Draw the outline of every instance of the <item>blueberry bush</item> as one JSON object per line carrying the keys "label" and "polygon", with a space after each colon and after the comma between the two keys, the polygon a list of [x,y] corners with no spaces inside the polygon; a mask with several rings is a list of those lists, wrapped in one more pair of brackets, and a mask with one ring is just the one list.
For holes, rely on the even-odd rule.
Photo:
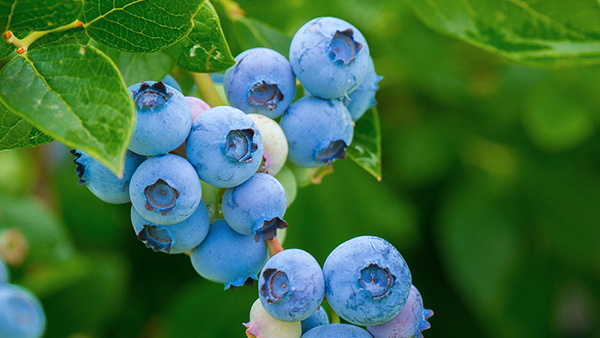
{"label": "blueberry bush", "polygon": [[[436,311],[426,337],[600,337],[600,169],[600,138],[597,133],[600,119],[600,2],[588,0],[495,0],[363,1],[145,0],[0,0],[0,139],[0,261],[0,283],[7,279],[38,297],[46,314],[45,337],[244,337],[249,316],[266,316],[255,285],[223,291],[223,286],[198,277],[187,256],[154,253],[137,240],[131,224],[132,206],[108,204],[78,185],[69,148],[108,168],[114,175],[128,172],[125,163],[136,120],[136,106],[128,86],[173,77],[185,95],[199,97],[213,106],[225,103],[226,70],[237,64],[234,57],[254,47],[270,48],[289,59],[292,38],[301,26],[316,17],[333,16],[351,23],[364,35],[378,76],[377,104],[355,121],[352,143],[347,150],[348,159],[310,170],[286,164],[277,177],[294,201],[286,211],[287,232],[284,247],[305,250],[323,267],[328,255],[345,240],[365,235],[383,237],[402,253],[417,288],[408,299],[422,295],[427,309]],[[202,197],[210,213],[225,191]],[[310,95],[297,85],[295,100]]]}

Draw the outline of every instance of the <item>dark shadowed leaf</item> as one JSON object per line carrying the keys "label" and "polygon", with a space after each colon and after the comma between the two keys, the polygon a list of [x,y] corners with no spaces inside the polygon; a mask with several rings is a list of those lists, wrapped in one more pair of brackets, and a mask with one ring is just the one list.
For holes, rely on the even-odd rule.
{"label": "dark shadowed leaf", "polygon": [[76,20],[81,12],[82,4],[80,0],[6,0],[0,2],[0,34],[7,30],[20,30],[43,31],[59,27],[70,23]]}
{"label": "dark shadowed leaf", "polygon": [[51,141],[53,139],[46,135],[31,125],[23,118],[8,111],[5,107],[0,104],[0,150],[23,148],[40,145]]}

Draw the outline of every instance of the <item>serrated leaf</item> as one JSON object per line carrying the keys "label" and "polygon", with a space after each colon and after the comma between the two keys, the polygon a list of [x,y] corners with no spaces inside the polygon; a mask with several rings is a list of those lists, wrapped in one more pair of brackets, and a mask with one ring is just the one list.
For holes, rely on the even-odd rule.
{"label": "serrated leaf", "polygon": [[0,90],[0,101],[12,112],[22,117],[39,130],[72,148],[78,148],[92,156],[116,173],[121,172],[124,165],[124,155],[129,143],[135,123],[135,107],[127,88],[115,66],[108,57],[92,46],[68,45],[62,45],[34,50],[16,57],[7,64],[0,72],[0,83],[4,83]]}
{"label": "serrated leaf", "polygon": [[116,1],[94,0],[85,0],[83,12],[86,31],[90,37],[111,47],[123,51],[133,53],[149,53],[159,51],[174,44],[188,35],[193,26],[192,18],[204,0],[183,0],[179,1],[163,0],[124,0]]}
{"label": "serrated leaf", "polygon": [[23,118],[8,111],[5,107],[0,104],[0,150],[23,148],[40,145],[52,141],[52,138],[46,135],[31,125]]}
{"label": "serrated leaf", "polygon": [[375,106],[366,112],[360,119],[355,122],[353,141],[347,149],[347,156],[376,178],[377,180],[381,180],[381,157],[382,153],[381,146],[381,131],[378,113]]}
{"label": "serrated leaf", "polygon": [[468,0],[461,1],[445,0],[431,0],[427,1],[407,0],[415,12],[426,24],[432,28],[463,40],[484,49],[528,66],[545,68],[600,63],[600,2],[594,0],[572,1],[568,3],[558,0],[535,1],[531,0],[492,0],[488,1]]}
{"label": "serrated leaf", "polygon": [[81,11],[82,4],[81,0],[9,0],[7,1],[0,1],[0,32],[18,30],[44,31],[59,27],[71,23],[77,19]]}
{"label": "serrated leaf", "polygon": [[236,40],[241,48],[245,50],[257,47],[263,47],[275,50],[287,58],[292,38],[274,28],[254,19],[245,17],[240,17],[232,20]]}
{"label": "serrated leaf", "polygon": [[142,54],[137,54],[122,52],[98,43],[95,46],[107,55],[117,66],[125,82],[128,86],[144,81],[158,81],[164,78],[172,67],[173,63],[168,56],[161,52]]}
{"label": "serrated leaf", "polygon": [[218,16],[210,1],[206,1],[194,18],[194,27],[188,36],[184,39],[165,51],[175,62],[181,68],[193,72],[214,72],[223,71],[235,64],[235,61],[231,53],[222,31]]}
{"label": "serrated leaf", "polygon": [[87,45],[91,40],[89,36],[85,33],[85,29],[81,27],[77,27],[79,28],[74,28],[64,31],[55,32],[47,34],[37,39],[29,46],[28,50],[32,50],[38,48],[47,47],[57,45],[68,44],[72,44]]}

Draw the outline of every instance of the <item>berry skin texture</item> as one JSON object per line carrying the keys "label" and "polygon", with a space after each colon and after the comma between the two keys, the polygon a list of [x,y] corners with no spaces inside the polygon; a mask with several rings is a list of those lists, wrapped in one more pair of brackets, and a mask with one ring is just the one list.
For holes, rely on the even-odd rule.
{"label": "berry skin texture", "polygon": [[289,56],[293,71],[304,88],[315,96],[327,99],[340,98],[350,93],[357,88],[366,76],[369,59],[369,49],[365,38],[355,27],[343,20],[331,17],[322,17],[311,20],[300,28],[292,39]]}
{"label": "berry skin texture", "polygon": [[259,295],[261,303],[267,312],[275,318],[284,321],[295,322],[305,320],[318,309],[324,297],[325,289],[323,275],[320,265],[309,253],[298,249],[288,249],[276,254],[268,260],[263,268],[259,277]]}
{"label": "berry skin texture", "polygon": [[392,319],[400,312],[408,297],[411,286],[411,275],[406,263],[398,251],[388,242],[378,237],[370,236],[361,236],[346,241],[333,250],[324,263],[323,270],[326,286],[326,298],[332,309],[348,322],[361,326],[381,324]]}
{"label": "berry skin texture", "polygon": [[279,172],[284,165],[288,155],[288,144],[284,133],[279,124],[270,118],[259,114],[247,114],[257,126],[261,135],[263,144],[263,165],[261,171],[274,176]]}
{"label": "berry skin texture", "polygon": [[261,114],[271,118],[275,118],[281,115],[291,104],[295,95],[296,85],[295,77],[289,63],[285,57],[273,50],[265,48],[253,48],[243,52],[235,58],[236,64],[225,72],[223,83],[228,102],[233,106],[249,114]]}
{"label": "berry skin texture", "polygon": [[161,251],[170,254],[177,254],[186,252],[197,246],[204,240],[208,233],[209,227],[209,215],[206,207],[203,201],[200,201],[199,205],[191,216],[179,223],[168,225],[161,225],[150,222],[146,220],[138,213],[134,207],[131,208],[131,221],[138,240],[144,242],[147,247],[157,251]]}
{"label": "berry skin texture", "polygon": [[131,201],[137,212],[145,219],[153,223],[165,225],[178,223],[183,221],[195,211],[201,200],[201,184],[196,172],[189,162],[179,156],[171,154],[166,154],[161,156],[151,157],[144,161],[133,174],[130,184],[130,195]]}
{"label": "berry skin texture", "polygon": [[129,90],[136,104],[136,119],[135,128],[129,146],[130,150],[141,155],[152,156],[163,154],[173,150],[184,142],[190,131],[192,120],[190,107],[185,98],[180,92],[162,82],[147,81],[130,86]]}
{"label": "berry skin texture", "polygon": [[263,147],[261,135],[255,123],[242,111],[233,107],[225,106],[219,106],[206,111],[194,120],[191,131],[186,142],[186,151],[189,162],[194,166],[201,180],[213,186],[224,188],[234,187],[246,181],[256,172],[260,165],[263,155]]}
{"label": "berry skin texture", "polygon": [[324,325],[318,326],[308,331],[302,335],[302,338],[367,338],[372,338],[372,336],[365,330],[356,326],[345,324],[328,324]]}
{"label": "berry skin texture", "polygon": [[126,153],[125,165],[122,179],[117,177],[112,171],[90,156],[79,150],[71,150],[71,153],[76,157],[73,162],[77,165],[76,167],[77,177],[80,179],[78,185],[86,185],[91,192],[100,199],[105,202],[115,204],[122,204],[130,201],[129,188],[131,177],[137,168],[147,157],[128,151]]}
{"label": "berry skin texture", "polygon": [[38,338],[42,336],[45,328],[46,321],[44,312],[39,300],[28,290],[19,286],[8,284],[0,284],[0,338]]}
{"label": "berry skin texture", "polygon": [[413,284],[409,296],[401,312],[396,317],[385,323],[374,326],[368,326],[367,329],[374,338],[423,338],[421,331],[431,328],[427,319],[433,315],[433,311],[428,309],[424,309],[421,295]]}
{"label": "berry skin texture", "polygon": [[306,319],[301,321],[302,329],[303,334],[313,328],[317,326],[325,325],[329,324],[329,319],[323,307],[319,306],[319,308],[311,315]]}
{"label": "berry skin texture", "polygon": [[286,136],[289,146],[288,160],[301,167],[318,167],[325,164],[330,165],[334,160],[346,158],[346,149],[352,141],[353,135],[353,122],[347,110],[339,100],[326,100],[315,97],[304,97],[295,102],[281,118],[280,125]]}
{"label": "berry skin texture", "polygon": [[0,284],[7,283],[8,283],[10,277],[8,269],[5,263],[0,259]]}
{"label": "berry skin texture", "polygon": [[224,219],[220,219],[211,223],[208,235],[202,243],[197,247],[191,250],[190,258],[194,269],[203,277],[214,282],[224,283],[226,289],[252,283],[261,268],[268,257],[268,252],[264,241],[255,242],[252,236],[244,236],[232,230]]}
{"label": "berry skin texture", "polygon": [[276,235],[276,230],[289,226],[282,218],[286,210],[286,195],[283,187],[275,177],[264,173],[256,173],[250,179],[236,187],[228,188],[223,195],[222,206],[223,216],[231,228],[243,235],[254,236],[256,241],[263,239],[272,240]]}
{"label": "berry skin texture", "polygon": [[190,107],[192,116],[192,121],[193,121],[199,116],[203,113],[211,108],[206,102],[198,98],[191,96],[187,96],[185,97]]}
{"label": "berry skin texture", "polygon": [[370,60],[367,74],[365,78],[358,88],[347,96],[342,98],[342,101],[348,110],[354,122],[357,121],[368,109],[376,104],[375,97],[375,93],[379,88],[378,84],[383,78],[375,73],[374,65],[372,60]]}
{"label": "berry skin texture", "polygon": [[250,322],[242,324],[247,327],[246,334],[248,338],[300,338],[302,333],[301,325],[300,322],[287,322],[278,320],[274,318],[266,312],[261,303],[260,299],[257,299],[252,305],[250,313]]}

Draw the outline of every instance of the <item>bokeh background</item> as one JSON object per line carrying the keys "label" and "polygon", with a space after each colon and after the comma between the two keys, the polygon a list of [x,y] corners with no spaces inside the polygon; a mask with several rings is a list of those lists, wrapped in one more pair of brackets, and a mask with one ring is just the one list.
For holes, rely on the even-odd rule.
{"label": "bokeh background", "polygon": [[[427,308],[435,310],[425,337],[600,337],[600,138],[597,131],[600,118],[600,66],[546,71],[525,67],[425,28],[404,1],[314,0],[247,0],[238,2],[248,19],[260,21],[290,36],[306,21],[319,16],[337,16],[354,24],[366,36],[378,74],[383,76],[377,98],[382,130],[383,179],[380,183],[350,160],[335,162],[334,171],[319,184],[301,188],[285,216],[290,225],[284,247],[306,249],[322,264],[331,250],[347,239],[364,234],[382,236],[397,247],[407,262]],[[10,268],[14,281],[33,290],[41,299],[48,318],[47,337],[181,337],[243,337],[251,303],[258,297],[255,285],[224,292],[221,285],[205,281],[195,273],[187,256],[154,253],[136,239],[129,221],[129,205],[109,205],[98,200],[84,187],[78,187],[71,156],[63,146],[53,143],[34,149],[0,152],[0,229],[19,227],[28,239],[30,251],[23,264]],[[229,18],[220,1],[215,3],[233,54],[261,44],[248,29]],[[13,252],[19,252],[19,240],[5,234]],[[172,73],[185,84],[186,76],[175,68]]]}

